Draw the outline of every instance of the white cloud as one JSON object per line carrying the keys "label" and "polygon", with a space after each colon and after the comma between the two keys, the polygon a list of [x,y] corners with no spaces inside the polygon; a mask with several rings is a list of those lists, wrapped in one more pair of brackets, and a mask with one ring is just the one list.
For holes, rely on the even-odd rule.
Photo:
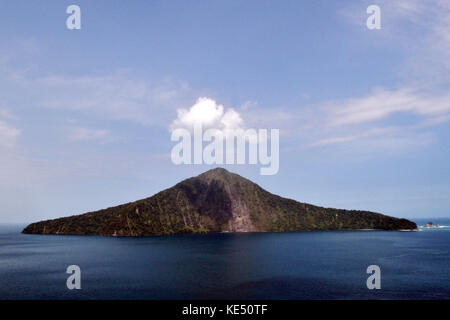
{"label": "white cloud", "polygon": [[15,115],[8,110],[9,109],[4,108],[0,108],[0,118],[9,119],[14,120],[12,119],[16,119]]}
{"label": "white cloud", "polygon": [[5,122],[1,120],[0,121],[0,145],[7,146],[11,146],[15,144],[17,137],[19,137],[21,133],[21,131],[20,130],[13,127],[12,127]]}
{"label": "white cloud", "polygon": [[17,138],[21,135],[21,130],[18,129],[12,126],[8,123],[5,121],[15,119],[15,116],[8,110],[4,108],[0,108],[0,146],[9,147],[14,146],[16,143]]}
{"label": "white cloud", "polygon": [[[313,141],[308,144],[312,146],[322,146],[378,138],[386,144],[390,144],[390,141],[398,141],[404,143],[409,135],[413,141],[418,136],[414,132],[450,121],[450,93],[437,94],[421,93],[410,88],[404,88],[397,90],[376,89],[371,95],[363,97],[327,103],[322,106],[317,107],[317,113],[323,116],[312,119],[315,129],[308,128],[313,131]],[[406,120],[393,119],[393,116],[400,113],[404,116],[408,115],[413,116]],[[422,146],[434,140],[427,137],[424,142],[416,145]],[[379,147],[382,142],[375,144]]]}
{"label": "white cloud", "polygon": [[174,111],[177,107],[181,107],[193,97],[192,90],[187,84],[169,79],[163,79],[159,81],[152,81],[134,76],[125,71],[102,76],[70,76],[64,75],[32,76],[27,71],[21,72],[14,70],[2,76],[12,91],[26,91],[29,99],[33,101],[32,106],[51,109],[72,111],[92,117],[108,120],[139,123],[144,125],[163,126],[170,121],[170,111]]}
{"label": "white cloud", "polygon": [[[377,140],[377,143],[373,143],[374,148],[380,148],[384,144],[390,148],[396,143],[405,145],[411,148],[423,146],[435,142],[432,126],[442,125],[450,120],[450,92],[422,91],[409,87],[405,87],[395,90],[390,90],[383,88],[375,88],[370,95],[325,102],[314,105],[285,109],[279,109],[249,110],[245,115],[252,121],[251,126],[282,128],[281,133],[286,146],[285,150],[309,147],[323,147],[338,144],[352,144]],[[410,137],[412,143],[405,143]]]}
{"label": "white cloud", "polygon": [[334,125],[350,125],[370,122],[383,119],[397,112],[404,112],[423,116],[427,118],[432,118],[444,116],[450,113],[450,94],[434,95],[436,96],[421,94],[411,89],[406,88],[404,89],[390,91],[382,89],[378,89],[371,95],[364,97],[351,99],[337,103],[332,107],[328,120],[329,124]]}
{"label": "white cloud", "polygon": [[[340,12],[349,22],[357,25],[358,30],[365,33],[362,41],[366,40],[375,46],[384,46],[387,50],[400,49],[404,51],[405,57],[403,62],[398,68],[400,78],[409,83],[414,83],[423,87],[431,87],[441,84],[447,84],[450,79],[450,0],[376,0],[366,0],[361,2],[355,2]],[[381,30],[371,31],[365,27],[365,22],[368,16],[365,11],[366,6],[376,4],[380,6],[382,23]]]}
{"label": "white cloud", "polygon": [[356,132],[348,135],[332,137],[328,137],[312,143],[311,146],[321,146],[339,143],[349,142],[365,138],[387,134],[391,132],[396,131],[397,128],[392,127],[390,128],[379,128],[371,129],[366,131]]}
{"label": "white cloud", "polygon": [[[432,137],[418,135],[419,131],[423,132],[426,128],[450,121],[450,94],[447,89],[450,78],[450,2],[446,0],[398,0],[394,1],[386,0],[368,0],[347,6],[341,13],[350,22],[359,26],[356,30],[365,33],[361,41],[367,40],[372,45],[403,51],[404,57],[403,61],[398,67],[399,89],[378,88],[369,95],[325,103],[315,109],[316,116],[307,119],[315,126],[312,142],[306,143],[311,146],[322,146],[334,144],[355,143],[360,140],[366,142],[378,139],[374,147],[398,143],[406,144],[407,139],[411,139],[410,145],[425,145],[433,142]],[[367,16],[365,9],[370,4],[380,5],[382,25],[381,30],[371,31],[364,26]],[[423,142],[417,144],[418,138]]]}
{"label": "white cloud", "polygon": [[221,130],[228,129],[243,129],[244,123],[239,113],[232,108],[225,111],[224,106],[218,104],[213,99],[202,97],[197,99],[196,103],[188,109],[177,109],[177,119],[174,120],[170,126],[170,130],[174,130],[178,128],[184,128],[189,130],[193,129],[195,125],[200,125],[201,123],[203,129],[213,128]]}

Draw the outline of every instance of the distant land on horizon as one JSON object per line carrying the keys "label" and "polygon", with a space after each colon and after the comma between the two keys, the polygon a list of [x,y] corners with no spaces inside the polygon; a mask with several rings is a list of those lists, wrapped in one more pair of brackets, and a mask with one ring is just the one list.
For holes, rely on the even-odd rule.
{"label": "distant land on horizon", "polygon": [[272,232],[369,229],[390,230],[414,230],[418,228],[415,222],[368,211],[349,210],[321,207],[281,197],[270,193],[251,181],[221,168],[216,168],[194,177],[185,180],[148,198],[109,208],[83,214],[38,222],[28,225],[22,232],[28,234],[91,235],[118,236],[137,236],[226,232]]}

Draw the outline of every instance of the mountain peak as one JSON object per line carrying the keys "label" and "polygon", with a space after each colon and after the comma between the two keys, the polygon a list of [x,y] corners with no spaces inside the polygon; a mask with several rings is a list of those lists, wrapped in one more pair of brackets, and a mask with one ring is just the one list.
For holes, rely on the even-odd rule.
{"label": "mountain peak", "polygon": [[201,174],[196,177],[197,178],[209,180],[215,179],[216,180],[222,180],[229,181],[234,178],[243,178],[238,175],[231,172],[222,167],[219,167],[212,169],[205,172]]}
{"label": "mountain peak", "polygon": [[215,167],[217,168],[211,169],[203,173],[202,174],[202,175],[206,175],[217,174],[224,175],[231,174],[231,172],[230,172],[224,168],[220,167]]}

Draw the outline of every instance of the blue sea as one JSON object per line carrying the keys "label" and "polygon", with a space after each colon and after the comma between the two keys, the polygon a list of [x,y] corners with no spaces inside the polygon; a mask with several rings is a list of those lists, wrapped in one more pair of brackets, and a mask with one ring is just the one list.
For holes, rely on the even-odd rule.
{"label": "blue sea", "polygon": [[[450,299],[450,226],[412,232],[380,231],[350,231],[263,233],[160,236],[137,238],[124,238],[92,236],[26,235],[19,233],[25,225],[0,225],[0,299]],[[81,270],[81,290],[69,290],[66,286],[67,275],[66,268],[70,265],[78,265]],[[381,289],[367,290],[366,281],[369,276],[366,272],[368,265],[378,265],[381,270]],[[450,219],[427,219],[444,226],[450,225]],[[418,225],[425,224],[426,220],[417,220]]]}

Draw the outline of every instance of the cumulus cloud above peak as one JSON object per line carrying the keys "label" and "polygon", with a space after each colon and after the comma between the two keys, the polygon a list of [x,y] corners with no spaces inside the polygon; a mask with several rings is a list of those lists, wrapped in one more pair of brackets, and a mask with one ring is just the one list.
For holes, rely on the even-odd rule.
{"label": "cumulus cloud above peak", "polygon": [[177,119],[174,120],[170,126],[171,131],[180,128],[191,130],[197,125],[201,125],[203,129],[213,128],[222,130],[225,129],[239,129],[244,127],[244,122],[240,114],[232,108],[225,109],[223,105],[218,104],[215,100],[205,97],[201,97],[188,109],[177,109]]}

